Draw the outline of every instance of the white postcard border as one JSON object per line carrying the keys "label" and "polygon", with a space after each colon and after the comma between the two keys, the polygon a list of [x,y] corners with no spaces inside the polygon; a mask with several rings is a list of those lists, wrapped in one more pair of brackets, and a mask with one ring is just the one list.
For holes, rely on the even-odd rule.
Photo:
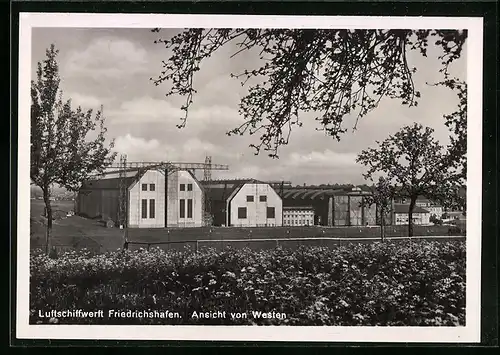
{"label": "white postcard border", "polygon": [[[103,340],[194,340],[217,341],[285,341],[338,342],[411,342],[472,343],[480,341],[481,299],[481,227],[482,185],[482,112],[483,18],[447,17],[381,17],[359,16],[285,16],[122,14],[30,13],[21,13],[19,28],[19,91],[18,144],[17,281],[16,337],[23,339],[80,339]],[[350,327],[310,326],[178,326],[50,325],[29,325],[29,250],[30,180],[29,176],[30,144],[30,121],[31,33],[33,27],[130,28],[187,28],[191,27],[224,28],[238,27],[271,28],[328,28],[379,29],[391,28],[412,29],[451,29],[468,29],[467,57],[468,107],[467,194],[466,309],[466,325],[462,327]]]}

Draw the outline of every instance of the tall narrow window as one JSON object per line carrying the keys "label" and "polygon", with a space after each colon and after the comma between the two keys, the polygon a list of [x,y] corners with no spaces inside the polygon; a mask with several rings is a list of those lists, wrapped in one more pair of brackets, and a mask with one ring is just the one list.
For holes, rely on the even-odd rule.
{"label": "tall narrow window", "polygon": [[187,218],[193,218],[193,201],[192,199],[188,199],[187,202]]}
{"label": "tall narrow window", "polygon": [[185,191],[185,184],[180,184],[180,191]]}
{"label": "tall narrow window", "polygon": [[142,199],[141,213],[141,217],[144,219],[147,218],[147,199]]}
{"label": "tall narrow window", "polygon": [[247,217],[247,211],[246,207],[239,207],[238,210],[238,219],[246,219]]}
{"label": "tall narrow window", "polygon": [[147,184],[142,184],[142,191],[147,191]]}
{"label": "tall narrow window", "polygon": [[185,201],[184,199],[180,199],[179,202],[179,217],[181,218],[185,218]]}
{"label": "tall narrow window", "polygon": [[275,208],[273,207],[267,207],[267,218],[275,218]]}
{"label": "tall narrow window", "polygon": [[155,191],[155,184],[150,184],[150,191]]}
{"label": "tall narrow window", "polygon": [[192,191],[193,189],[193,184],[187,184],[187,191]]}
{"label": "tall narrow window", "polygon": [[150,203],[149,218],[155,218],[155,199],[150,199],[149,201]]}

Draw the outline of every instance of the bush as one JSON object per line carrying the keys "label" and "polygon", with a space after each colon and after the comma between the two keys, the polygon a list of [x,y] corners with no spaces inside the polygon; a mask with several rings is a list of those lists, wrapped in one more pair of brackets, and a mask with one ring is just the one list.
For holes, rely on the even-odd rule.
{"label": "bush", "polygon": [[[166,252],[159,249],[134,251],[120,251],[92,256],[89,252],[68,252],[53,260],[39,252],[31,256],[30,306],[32,323],[49,323],[48,318],[38,318],[39,311],[78,309],[90,311],[104,310],[104,318],[59,318],[58,323],[117,324],[240,324],[337,325],[347,326],[364,325],[395,326],[448,326],[465,325],[465,241],[422,241],[421,242],[354,244],[334,248],[302,247],[294,251],[280,248],[258,252],[247,249],[217,251],[209,248],[196,253],[189,251]],[[166,310],[179,313],[183,319],[145,318],[116,318],[107,316],[110,309],[119,310]],[[191,318],[193,311],[200,312],[226,311],[227,318],[206,319]],[[287,318],[254,318],[251,311],[284,313]],[[232,319],[229,312],[245,312],[249,318]]]}
{"label": "bush", "polygon": [[437,216],[433,214],[432,216],[431,214],[429,221],[435,225],[441,225],[443,224],[443,220],[438,218],[437,217]]}

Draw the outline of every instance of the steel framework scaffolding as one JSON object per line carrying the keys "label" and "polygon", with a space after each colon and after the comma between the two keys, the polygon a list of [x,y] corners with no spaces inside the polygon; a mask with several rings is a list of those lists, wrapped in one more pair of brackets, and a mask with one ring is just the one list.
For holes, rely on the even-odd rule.
{"label": "steel framework scaffolding", "polygon": [[[202,204],[204,211],[204,225],[208,226],[212,225],[213,220],[212,213],[212,202],[210,196],[210,185],[206,185],[205,190],[203,194],[203,199]],[[210,181],[212,178],[211,170],[212,172],[212,160],[211,156],[206,156],[205,161],[204,175],[203,180],[206,182]]]}

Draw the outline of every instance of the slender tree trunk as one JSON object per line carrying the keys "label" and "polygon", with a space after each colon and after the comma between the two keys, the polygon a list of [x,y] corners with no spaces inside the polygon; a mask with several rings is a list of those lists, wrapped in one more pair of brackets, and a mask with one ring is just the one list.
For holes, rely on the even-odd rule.
{"label": "slender tree trunk", "polygon": [[381,208],[380,224],[381,230],[381,241],[384,242],[385,240],[385,212],[383,208]]}
{"label": "slender tree trunk", "polygon": [[49,254],[50,250],[50,246],[52,230],[52,210],[50,200],[50,189],[49,187],[45,187],[41,189],[43,190],[43,196],[45,205],[47,222],[46,229],[45,251],[47,255]]}
{"label": "slender tree trunk", "polygon": [[408,217],[408,235],[410,238],[413,237],[413,213],[416,203],[416,197],[411,197],[410,201]]}

